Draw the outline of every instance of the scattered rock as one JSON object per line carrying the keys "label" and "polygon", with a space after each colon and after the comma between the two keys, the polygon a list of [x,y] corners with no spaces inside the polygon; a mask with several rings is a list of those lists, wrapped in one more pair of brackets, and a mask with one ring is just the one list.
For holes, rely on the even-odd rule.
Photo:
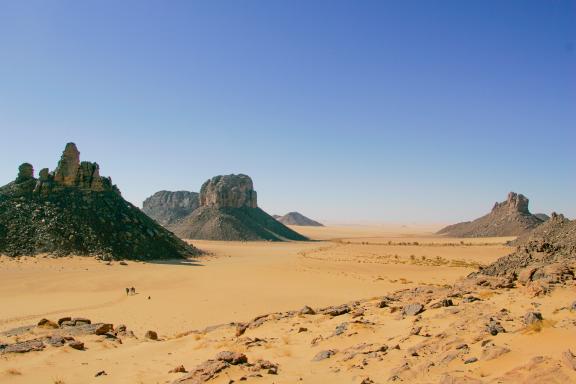
{"label": "scattered rock", "polygon": [[235,365],[247,363],[247,356],[241,353],[228,351],[221,351],[223,352],[219,352],[216,356],[216,360],[219,360],[224,361],[233,365]]}
{"label": "scattered rock", "polygon": [[462,302],[466,303],[470,303],[474,302],[482,300],[481,299],[477,297],[473,296],[468,296],[463,298]]}
{"label": "scattered rock", "polygon": [[351,313],[352,318],[357,318],[363,316],[365,313],[365,309],[361,307],[360,307],[356,309]]}
{"label": "scattered rock", "polygon": [[84,343],[80,341],[74,340],[75,341],[71,341],[67,344],[72,348],[78,350],[84,350]]}
{"label": "scattered rock", "polygon": [[70,317],[62,317],[64,318],[60,318],[57,323],[58,323],[59,327],[60,325],[61,327],[62,323],[67,322],[72,320],[72,318]]}
{"label": "scattered rock", "polygon": [[543,318],[540,312],[531,312],[533,311],[526,313],[523,318],[524,324],[529,325],[542,322]]}
{"label": "scattered rock", "polygon": [[44,318],[40,320],[37,325],[38,327],[54,329],[59,328],[59,325],[56,323],[47,319]]}
{"label": "scattered rock", "polygon": [[350,312],[351,310],[350,306],[346,304],[344,304],[344,305],[328,307],[321,310],[320,313],[328,315],[333,316],[333,317],[342,315]]}
{"label": "scattered rock", "polygon": [[576,371],[576,358],[573,353],[569,350],[567,350],[562,353],[562,358],[565,365],[570,369]]}
{"label": "scattered rock", "polygon": [[316,354],[312,360],[313,361],[319,361],[331,358],[336,352],[335,350],[325,350]]}
{"label": "scattered rock", "polygon": [[445,298],[430,305],[430,308],[435,309],[443,307],[449,307],[454,305],[452,300],[448,298]]}
{"label": "scattered rock", "polygon": [[417,315],[423,311],[424,309],[423,305],[418,303],[413,303],[411,304],[405,305],[402,310],[402,314],[406,316],[413,316]]}
{"label": "scattered rock", "polygon": [[464,362],[464,364],[469,364],[477,362],[479,360],[475,357],[471,357],[467,359]]}
{"label": "scattered rock", "polygon": [[95,329],[94,333],[97,335],[103,335],[109,332],[113,331],[113,325],[111,324],[103,323],[105,324],[101,324]]}
{"label": "scattered rock", "polygon": [[334,336],[337,336],[342,334],[345,333],[348,327],[348,324],[346,323],[340,323],[336,328],[334,332]]}
{"label": "scattered rock", "polygon": [[499,333],[504,333],[506,332],[504,328],[499,321],[497,321],[491,318],[486,326],[486,330],[493,336],[495,336]]}
{"label": "scattered rock", "polygon": [[96,377],[105,376],[107,375],[106,371],[100,371],[96,373],[95,376]]}
{"label": "scattered rock", "polygon": [[182,365],[180,365],[170,370],[168,373],[185,373],[187,372],[184,366]]}
{"label": "scattered rock", "polygon": [[505,347],[490,345],[483,351],[482,355],[482,359],[485,360],[492,360],[497,358],[511,351],[509,349]]}
{"label": "scattered rock", "polygon": [[145,338],[152,340],[158,340],[158,336],[156,332],[151,330],[148,330],[145,334]]}
{"label": "scattered rock", "polygon": [[304,306],[299,312],[299,314],[304,315],[314,315],[317,313],[312,308],[308,306]]}
{"label": "scattered rock", "polygon": [[242,336],[248,328],[248,324],[240,323],[241,324],[237,324],[235,333],[236,337]]}
{"label": "scattered rock", "polygon": [[0,348],[0,353],[4,354],[5,353],[25,353],[35,351],[42,351],[45,347],[44,343],[40,340],[35,339],[33,340],[24,341],[20,342],[17,342],[13,344],[3,345],[3,348]]}
{"label": "scattered rock", "polygon": [[74,322],[74,325],[82,325],[91,324],[91,320],[86,318],[74,318],[70,321]]}
{"label": "scattered rock", "polygon": [[187,375],[181,378],[174,381],[174,384],[178,383],[193,384],[199,384],[204,383],[210,380],[216,376],[220,372],[230,367],[230,364],[224,361],[220,360],[208,360],[198,366],[191,372]]}
{"label": "scattered rock", "polygon": [[48,344],[55,347],[59,347],[64,346],[67,340],[64,337],[52,335],[45,338],[44,341]]}

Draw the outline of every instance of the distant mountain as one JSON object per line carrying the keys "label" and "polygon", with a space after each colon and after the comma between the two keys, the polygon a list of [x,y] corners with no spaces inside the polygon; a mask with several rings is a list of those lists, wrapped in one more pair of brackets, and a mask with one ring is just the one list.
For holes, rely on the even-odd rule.
{"label": "distant mountain", "polygon": [[257,206],[257,194],[253,187],[253,182],[248,175],[233,175],[217,176],[205,182],[202,186],[199,197],[200,206],[190,214],[172,224],[166,226],[181,238],[218,240],[263,240],[274,241],[297,240],[307,240],[307,238],[292,230],[276,220]]}
{"label": "distant mountain", "polygon": [[199,194],[195,192],[183,191],[159,191],[146,199],[143,203],[143,212],[164,226],[174,223],[188,215],[199,207]]}
{"label": "distant mountain", "polygon": [[305,226],[322,226],[324,225],[307,217],[297,212],[289,212],[287,215],[275,217],[278,221],[286,225]]}
{"label": "distant mountain", "polygon": [[528,209],[529,200],[523,195],[510,192],[506,201],[500,203],[496,203],[490,213],[473,221],[460,223],[448,226],[440,230],[437,234],[441,234],[454,237],[488,237],[511,236],[519,236],[529,231],[542,224],[544,220],[530,213]]}
{"label": "distant mountain", "polygon": [[199,254],[199,250],[189,245],[161,226],[123,198],[109,177],[100,176],[98,163],[80,161],[80,154],[74,143],[68,143],[55,170],[51,173],[46,167],[40,171],[38,178],[34,177],[34,170],[31,164],[25,163],[20,166],[17,178],[12,182],[0,188],[0,253],[14,256],[47,253],[58,255],[87,255],[110,259],[137,259],[141,260],[182,258]]}

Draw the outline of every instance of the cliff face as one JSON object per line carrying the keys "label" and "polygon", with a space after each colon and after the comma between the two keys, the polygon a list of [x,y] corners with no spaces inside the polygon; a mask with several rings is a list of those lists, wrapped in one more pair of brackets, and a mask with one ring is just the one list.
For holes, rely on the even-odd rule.
{"label": "cliff face", "polygon": [[257,208],[257,194],[253,187],[253,183],[250,177],[246,175],[241,174],[237,175],[227,175],[214,177],[203,184],[200,191],[200,205],[219,208],[240,208],[244,207],[253,208]]}
{"label": "cliff face", "polygon": [[167,226],[182,238],[218,240],[265,240],[272,241],[295,240],[306,240],[306,238],[276,220],[257,206],[257,195],[250,177],[246,175],[226,175],[213,177],[202,185],[199,198],[200,207],[187,216],[176,222]]}
{"label": "cliff face", "polygon": [[495,203],[490,213],[473,221],[460,223],[448,226],[440,230],[437,234],[442,234],[454,237],[489,237],[512,236],[518,236],[528,232],[544,222],[542,219],[530,213],[528,208],[529,200],[523,195],[510,192],[506,200],[499,203]]}
{"label": "cliff face", "polygon": [[194,192],[184,191],[158,191],[143,202],[143,212],[164,226],[174,223],[191,213],[199,207],[199,194]]}
{"label": "cliff face", "polygon": [[40,171],[39,178],[35,178],[33,166],[28,163],[22,164],[14,181],[0,188],[0,252],[9,255],[32,255],[40,253],[51,253],[57,255],[92,255],[104,258],[153,259],[180,258],[199,254],[198,250],[179,239],[122,198],[117,187],[112,184],[111,179],[99,176],[99,168],[96,163],[80,162],[79,153],[74,143],[68,143],[54,172],[45,168]]}

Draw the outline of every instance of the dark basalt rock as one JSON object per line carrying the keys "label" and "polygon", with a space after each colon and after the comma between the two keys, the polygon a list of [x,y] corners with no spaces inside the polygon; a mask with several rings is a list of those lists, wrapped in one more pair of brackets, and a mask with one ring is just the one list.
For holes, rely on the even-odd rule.
{"label": "dark basalt rock", "polygon": [[47,253],[59,256],[66,255],[90,255],[108,259],[138,259],[142,260],[178,258],[193,256],[200,253],[197,249],[187,244],[159,225],[122,197],[110,178],[100,177],[97,163],[79,162],[79,153],[74,144],[68,143],[56,170],[51,173],[46,169],[42,169],[38,179],[34,178],[33,167],[27,163],[21,164],[16,180],[0,188],[0,253],[14,256]]}

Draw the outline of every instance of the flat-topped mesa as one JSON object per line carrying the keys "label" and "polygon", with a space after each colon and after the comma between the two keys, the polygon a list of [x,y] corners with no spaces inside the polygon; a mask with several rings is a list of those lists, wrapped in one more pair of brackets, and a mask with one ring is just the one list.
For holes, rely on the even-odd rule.
{"label": "flat-topped mesa", "polygon": [[206,206],[220,208],[240,208],[244,207],[253,208],[257,208],[257,194],[253,187],[252,179],[248,176],[243,174],[234,175],[230,175],[216,176],[204,183],[201,188],[200,193],[200,206]]}
{"label": "flat-topped mesa", "polygon": [[251,241],[258,240],[270,241],[307,240],[307,238],[282,224],[257,206],[257,195],[254,190],[252,180],[249,176],[241,174],[233,175],[215,176],[204,183],[201,188],[199,198],[200,206],[184,217],[168,224],[166,227],[182,238],[197,239],[235,241]]}
{"label": "flat-topped mesa", "polygon": [[526,214],[530,214],[528,207],[529,203],[529,199],[522,194],[518,194],[514,192],[510,192],[508,195],[507,200],[503,202],[496,202],[491,212],[507,212],[511,213],[518,212]]}

